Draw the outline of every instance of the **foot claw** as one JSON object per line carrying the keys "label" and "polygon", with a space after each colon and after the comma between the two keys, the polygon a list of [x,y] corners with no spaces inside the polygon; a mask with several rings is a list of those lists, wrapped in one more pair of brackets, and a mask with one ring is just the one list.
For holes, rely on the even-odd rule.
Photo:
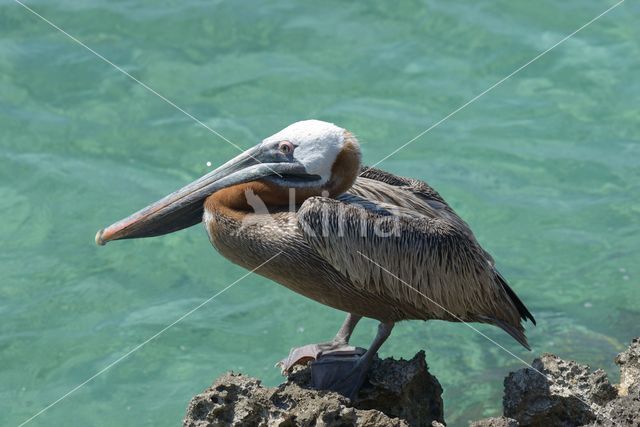
{"label": "foot claw", "polygon": [[285,376],[289,373],[292,367],[298,364],[304,364],[310,361],[318,358],[322,351],[318,344],[310,344],[300,347],[291,349],[289,355],[284,359],[278,362],[275,366],[280,367],[282,375]]}
{"label": "foot claw", "polygon": [[296,348],[292,348],[288,356],[284,359],[276,363],[275,367],[279,367],[283,376],[287,375],[295,365],[301,364],[305,364],[309,362],[326,356],[341,357],[350,356],[355,354],[360,355],[366,350],[343,344],[338,344],[331,342],[318,344],[311,344]]}

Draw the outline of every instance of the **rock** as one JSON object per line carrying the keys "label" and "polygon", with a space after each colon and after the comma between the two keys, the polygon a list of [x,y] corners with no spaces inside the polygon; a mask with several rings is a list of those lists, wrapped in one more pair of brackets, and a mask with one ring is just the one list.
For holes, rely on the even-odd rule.
{"label": "rock", "polygon": [[470,425],[470,427],[519,427],[519,423],[515,420],[511,418],[509,418],[502,416],[504,417],[499,417],[489,418],[473,422]]}
{"label": "rock", "polygon": [[[311,368],[301,367],[295,370],[282,385],[271,388],[262,386],[259,380],[239,374],[228,373],[222,376],[209,388],[191,400],[184,423],[186,427],[233,426],[368,426],[396,427],[419,426],[444,427],[442,389],[437,379],[429,373],[423,352],[419,352],[410,360],[376,359],[354,406],[347,398],[332,392],[310,389]],[[504,382],[505,392],[503,400],[504,416],[472,422],[470,427],[514,427],[631,426],[640,427],[640,338],[635,338],[627,350],[619,354],[615,360],[621,370],[621,382],[617,388],[611,385],[603,370],[592,371],[588,366],[571,361],[566,361],[552,354],[545,354],[533,361],[533,368],[525,368],[509,374]]]}
{"label": "rock", "polygon": [[601,370],[591,371],[588,366],[569,361],[565,361],[554,355],[546,354],[533,362],[534,369],[528,368],[512,373],[505,379],[504,414],[517,420],[522,427],[529,426],[633,426],[640,427],[640,339],[636,338],[631,343],[628,349],[617,356],[615,360],[621,370],[621,380],[617,389],[609,383],[605,373]]}
{"label": "rock", "polygon": [[441,396],[443,390],[437,379],[428,372],[424,351],[420,351],[409,361],[402,360],[398,361],[390,358],[382,360],[378,359],[374,361],[368,379],[368,384],[361,390],[356,407],[360,409],[375,409],[393,417],[404,419],[412,426],[430,426],[433,420],[443,422],[443,402]]}
{"label": "rock", "polygon": [[504,415],[515,419],[523,426],[579,426],[595,421],[606,403],[617,396],[617,391],[609,382],[603,370],[591,372],[589,367],[572,361],[565,361],[552,354],[544,354],[541,358],[535,359],[532,365],[534,369],[526,368],[509,374],[504,383],[505,391],[503,402]]}
{"label": "rock", "polygon": [[374,361],[368,380],[361,391],[357,402],[353,407],[348,399],[336,393],[310,389],[310,368],[300,367],[290,375],[286,382],[277,387],[270,388],[262,386],[259,380],[241,374],[227,373],[216,380],[212,386],[191,400],[184,423],[184,427],[243,426],[247,425],[264,426],[380,426],[386,427],[423,426],[436,426],[438,422],[444,423],[443,416],[442,389],[436,378],[429,374],[423,351],[419,352],[410,361],[389,359]]}
{"label": "rock", "polygon": [[640,427],[640,396],[636,395],[628,395],[626,396],[622,396],[610,402],[605,406],[602,417],[592,423],[588,424],[587,427],[606,426],[611,426]]}
{"label": "rock", "polygon": [[606,418],[597,420],[588,426],[631,426],[640,427],[640,338],[635,338],[631,343],[628,349],[617,356],[615,360],[616,364],[620,367],[620,383],[618,387],[618,393],[619,397],[607,403],[603,411]]}
{"label": "rock", "polygon": [[631,343],[628,349],[617,356],[615,362],[620,368],[620,375],[619,394],[623,396],[627,395],[631,392],[636,393],[640,392],[640,338],[635,338]]}

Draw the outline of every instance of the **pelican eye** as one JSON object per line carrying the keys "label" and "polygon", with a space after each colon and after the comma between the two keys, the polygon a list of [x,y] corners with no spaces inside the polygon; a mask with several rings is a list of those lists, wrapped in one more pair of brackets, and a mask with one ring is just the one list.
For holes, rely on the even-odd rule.
{"label": "pelican eye", "polygon": [[287,155],[293,152],[294,148],[293,144],[291,142],[287,141],[283,141],[279,143],[279,148],[278,146],[279,151]]}

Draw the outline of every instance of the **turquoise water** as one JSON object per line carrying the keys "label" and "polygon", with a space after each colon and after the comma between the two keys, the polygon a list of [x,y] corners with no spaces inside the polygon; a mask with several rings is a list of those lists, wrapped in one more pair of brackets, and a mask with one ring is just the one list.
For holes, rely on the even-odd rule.
{"label": "turquoise water", "polygon": [[[158,239],[118,242],[101,249],[92,242],[96,230],[160,197],[235,155],[237,150],[12,2],[0,2],[0,278],[0,425],[18,425],[246,273],[213,251],[201,226]],[[83,2],[28,2],[36,10],[245,149],[292,122],[310,117],[333,121],[359,135],[367,164],[378,160],[610,6],[611,1],[519,2],[378,2],[369,4],[274,2],[93,1]],[[639,330],[640,120],[640,35],[638,2],[628,1],[380,165],[390,171],[427,180],[439,190],[472,227],[539,322],[528,333],[534,352],[528,353],[499,330],[479,325],[480,330],[526,361],[546,351],[604,368],[616,378],[612,359]],[[281,379],[273,364],[295,346],[332,337],[344,315],[301,297],[261,277],[251,275],[31,421],[29,425],[177,425],[190,398],[226,370],[239,370],[276,384]],[[500,413],[503,377],[523,364],[461,324],[401,323],[380,353],[406,358],[425,348],[430,368],[444,386],[446,414],[450,425],[465,425],[468,420]],[[352,342],[366,347],[375,333],[375,321],[361,324]]]}

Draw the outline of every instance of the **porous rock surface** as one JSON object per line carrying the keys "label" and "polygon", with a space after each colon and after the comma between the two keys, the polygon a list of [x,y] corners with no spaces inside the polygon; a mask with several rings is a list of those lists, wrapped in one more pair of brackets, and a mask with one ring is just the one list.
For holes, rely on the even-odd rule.
{"label": "porous rock surface", "polygon": [[[355,404],[339,394],[310,389],[310,371],[308,367],[298,368],[281,386],[270,388],[262,386],[259,380],[239,374],[228,373],[217,379],[212,386],[191,400],[184,423],[186,427],[243,426],[422,426],[441,427],[445,425],[443,415],[442,389],[437,379],[428,372],[423,351],[410,360],[376,359],[370,371],[368,379]],[[605,426],[640,427],[640,338],[635,338],[626,351],[619,354],[615,360],[621,371],[620,385],[615,386],[610,383],[605,373],[600,369],[593,371],[586,365],[564,360],[552,354],[544,354],[532,362],[532,368],[524,368],[509,374],[504,382],[505,389],[503,401],[504,416],[473,421],[471,427],[550,427]]]}
{"label": "porous rock surface", "polygon": [[623,426],[640,427],[640,338],[635,338],[627,350],[621,353],[616,357],[615,362],[620,368],[620,383],[618,386],[618,396],[606,404],[603,411],[603,417],[588,425],[591,426]]}
{"label": "porous rock surface", "polygon": [[505,417],[509,417],[510,421],[503,417],[483,420],[471,424],[478,427],[504,426],[515,427],[552,427],[603,426],[640,427],[640,339],[636,338],[631,343],[628,349],[617,356],[615,360],[620,368],[621,380],[618,386],[612,385],[604,372],[600,369],[593,371],[587,366],[571,361],[566,361],[552,354],[545,354],[532,362],[533,369],[525,368],[509,374],[504,382],[503,408]]}
{"label": "porous rock surface", "polygon": [[532,362],[533,368],[525,368],[509,374],[504,382],[505,388],[503,401],[504,415],[517,420],[521,426],[577,426],[587,424],[597,419],[597,414],[603,411],[603,406],[617,396],[617,390],[610,384],[606,375],[601,369],[591,373],[590,367],[571,361],[565,361],[552,354],[545,354]]}
{"label": "porous rock surface", "polygon": [[191,400],[184,423],[184,427],[251,426],[362,426],[398,427],[413,426],[437,426],[439,421],[443,421],[442,389],[436,378],[429,374],[423,351],[419,352],[410,360],[376,359],[373,364],[369,376],[354,405],[346,398],[336,393],[310,389],[310,367],[297,368],[288,378],[286,382],[277,387],[264,387],[259,380],[241,374],[227,373],[216,380],[212,386]]}
{"label": "porous rock surface", "polygon": [[620,368],[620,378],[619,391],[620,395],[625,396],[631,394],[636,394],[640,393],[640,338],[635,338],[627,350],[621,353],[616,357],[615,362]]}
{"label": "porous rock surface", "polygon": [[518,427],[519,423],[515,420],[510,418],[504,417],[494,417],[472,422],[469,427]]}

